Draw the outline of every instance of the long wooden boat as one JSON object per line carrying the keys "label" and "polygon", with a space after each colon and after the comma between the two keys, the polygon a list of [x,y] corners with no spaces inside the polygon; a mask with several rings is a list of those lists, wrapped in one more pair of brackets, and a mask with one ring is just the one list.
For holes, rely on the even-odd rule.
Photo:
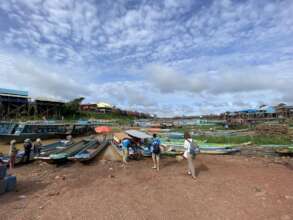
{"label": "long wooden boat", "polygon": [[214,154],[218,155],[231,154],[241,151],[240,150],[239,148],[225,147],[200,147],[200,153],[203,154]]}
{"label": "long wooden boat", "polygon": [[92,124],[79,123],[67,124],[62,123],[42,122],[36,122],[16,123],[0,122],[0,142],[4,143],[8,143],[12,140],[16,140],[16,142],[22,142],[26,139],[34,140],[38,138],[44,139],[57,138],[64,138],[68,135],[76,136],[84,134],[88,134],[93,133],[94,129],[94,125]]}
{"label": "long wooden boat", "polygon": [[41,160],[45,159],[44,160],[48,159],[49,155],[55,153],[56,153],[66,148],[68,148],[74,145],[74,142],[68,142],[65,140],[60,140],[60,141],[50,144],[43,146],[42,147],[40,155],[35,156],[35,159]]}
{"label": "long wooden boat", "polygon": [[[62,141],[59,141],[54,143],[42,146],[41,152],[40,155],[36,156],[33,152],[34,151],[31,151],[30,158],[30,160],[38,159],[52,151],[57,150],[63,149],[68,146],[70,146],[71,145],[67,145],[66,142]],[[19,164],[23,162],[24,152],[23,150],[17,152],[15,164]],[[1,157],[0,158],[3,162],[8,164],[9,162],[10,157],[7,155]]]}
{"label": "long wooden boat", "polygon": [[275,150],[276,153],[282,156],[293,156],[293,146],[289,146],[287,147],[277,147]]}
{"label": "long wooden boat", "polygon": [[91,142],[87,145],[88,146],[73,156],[68,158],[69,160],[73,160],[81,162],[87,162],[92,160],[93,159],[103,150],[109,145],[109,141],[107,140],[106,140],[101,143],[97,140]]}
{"label": "long wooden boat", "polygon": [[[24,151],[22,150],[23,151],[18,151],[16,156],[15,165],[17,165],[23,163],[24,155]],[[5,164],[9,164],[10,157],[8,155],[4,155],[0,157],[0,158]],[[31,152],[30,157],[30,161],[34,160],[34,156],[33,152]]]}
{"label": "long wooden boat", "polygon": [[68,158],[73,156],[95,142],[97,141],[95,140],[83,140],[79,142],[78,142],[70,147],[66,148],[55,153],[51,154],[50,155],[49,157],[52,162],[63,162],[67,161]]}

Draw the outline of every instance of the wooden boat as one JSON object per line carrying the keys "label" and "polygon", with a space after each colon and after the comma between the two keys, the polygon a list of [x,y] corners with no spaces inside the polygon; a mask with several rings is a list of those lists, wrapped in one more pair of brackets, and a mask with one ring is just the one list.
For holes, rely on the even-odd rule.
{"label": "wooden boat", "polygon": [[86,148],[85,148],[81,151],[76,154],[72,157],[67,158],[70,160],[75,160],[81,162],[87,162],[92,160],[93,159],[103,150],[109,145],[109,141],[107,140],[106,140],[101,143],[100,144],[98,140],[96,140],[89,143]]}
{"label": "wooden boat", "polygon": [[162,152],[161,155],[164,156],[171,157],[175,157],[181,155],[183,155],[184,151],[164,151],[166,152]]}
{"label": "wooden boat", "polygon": [[8,143],[12,140],[16,140],[16,142],[22,142],[26,139],[34,140],[38,138],[44,139],[57,138],[64,138],[68,135],[77,136],[79,135],[93,133],[94,131],[94,125],[90,124],[80,123],[69,124],[50,122],[28,122],[24,123],[11,123],[11,125],[8,123],[0,123],[0,142],[4,143]]}
{"label": "wooden boat", "polygon": [[[59,141],[54,143],[42,146],[42,147],[40,155],[36,156],[31,150],[30,160],[39,159],[40,159],[50,153],[56,151],[60,150],[70,146],[70,145],[63,141]],[[20,164],[23,162],[24,152],[23,150],[17,152],[15,164]],[[8,164],[9,162],[10,157],[7,155],[1,157],[0,158],[3,162]]]}
{"label": "wooden boat", "polygon": [[71,146],[52,154],[50,154],[49,158],[51,162],[56,162],[56,163],[60,162],[64,162],[67,161],[68,158],[73,156],[95,142],[97,141],[93,139],[94,140],[83,140],[74,144]]}
{"label": "wooden boat", "polygon": [[293,156],[293,146],[289,146],[287,147],[277,147],[275,150],[276,153],[282,156]]}
{"label": "wooden boat", "polygon": [[[22,150],[23,151],[18,151],[16,156],[15,165],[21,164],[23,162],[24,156],[24,151]],[[10,157],[7,155],[2,155],[4,156],[0,156],[0,158],[5,164],[9,164]],[[33,151],[30,155],[30,161],[34,160],[34,156]]]}
{"label": "wooden boat", "polygon": [[214,154],[221,155],[228,154],[232,154],[240,151],[240,149],[239,148],[225,147],[200,147],[200,153],[203,154]]}
{"label": "wooden boat", "polygon": [[167,135],[169,139],[183,139],[184,138],[184,134],[179,132],[169,132],[171,133],[167,133],[169,134]]}
{"label": "wooden boat", "polygon": [[45,160],[48,159],[49,155],[54,153],[59,152],[59,151],[72,146],[74,145],[74,142],[69,142],[65,140],[60,140],[60,141],[50,144],[43,146],[42,147],[40,155],[36,156],[35,155],[35,159],[41,160]]}

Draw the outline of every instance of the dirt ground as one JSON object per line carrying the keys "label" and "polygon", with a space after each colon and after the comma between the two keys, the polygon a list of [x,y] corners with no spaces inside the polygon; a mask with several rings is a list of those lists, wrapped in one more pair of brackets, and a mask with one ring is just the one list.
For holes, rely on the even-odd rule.
{"label": "dirt ground", "polygon": [[0,196],[0,220],[61,219],[210,219],[248,219],[253,220],[264,219],[268,220],[273,219],[288,220],[293,218],[293,166],[289,163],[275,162],[270,159],[258,158],[247,158],[239,156],[212,156],[200,155],[195,162],[198,173],[198,181],[196,182],[186,175],[186,161],[177,162],[174,158],[163,158],[160,172],[152,170],[152,163],[149,158],[142,161],[132,161],[125,168],[118,162],[95,161],[87,165],[72,163],[60,166],[37,162],[24,166],[19,166],[14,171],[18,179],[17,192],[8,193]]}

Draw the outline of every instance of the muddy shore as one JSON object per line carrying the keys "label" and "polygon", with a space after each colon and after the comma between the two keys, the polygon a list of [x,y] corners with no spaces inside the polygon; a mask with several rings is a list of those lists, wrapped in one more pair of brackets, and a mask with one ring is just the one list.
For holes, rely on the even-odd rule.
{"label": "muddy shore", "polygon": [[17,192],[8,193],[0,196],[0,212],[1,220],[26,219],[139,219],[257,219],[293,219],[293,165],[291,160],[278,162],[268,158],[248,158],[241,156],[215,156],[201,155],[197,157],[196,165],[198,173],[198,181],[194,182],[186,173],[186,161],[177,162],[174,158],[166,158],[162,160],[162,168],[159,173],[151,169],[151,160],[135,161],[131,162],[125,167],[117,162],[94,161],[87,166],[76,163],[71,163],[58,167],[44,163],[35,162],[25,166],[19,166],[14,170],[18,178]]}

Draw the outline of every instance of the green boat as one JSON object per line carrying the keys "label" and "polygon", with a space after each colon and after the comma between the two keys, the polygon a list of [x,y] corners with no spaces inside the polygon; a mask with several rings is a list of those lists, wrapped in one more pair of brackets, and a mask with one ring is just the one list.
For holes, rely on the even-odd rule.
{"label": "green boat", "polygon": [[55,153],[49,155],[49,161],[52,162],[58,163],[67,161],[67,158],[73,156],[87,147],[93,143],[91,142],[96,142],[96,140],[83,140],[81,141],[80,141],[70,147],[61,150]]}
{"label": "green boat", "polygon": [[163,156],[170,157],[174,157],[183,155],[184,151],[164,151],[166,152],[162,152],[161,155]]}

